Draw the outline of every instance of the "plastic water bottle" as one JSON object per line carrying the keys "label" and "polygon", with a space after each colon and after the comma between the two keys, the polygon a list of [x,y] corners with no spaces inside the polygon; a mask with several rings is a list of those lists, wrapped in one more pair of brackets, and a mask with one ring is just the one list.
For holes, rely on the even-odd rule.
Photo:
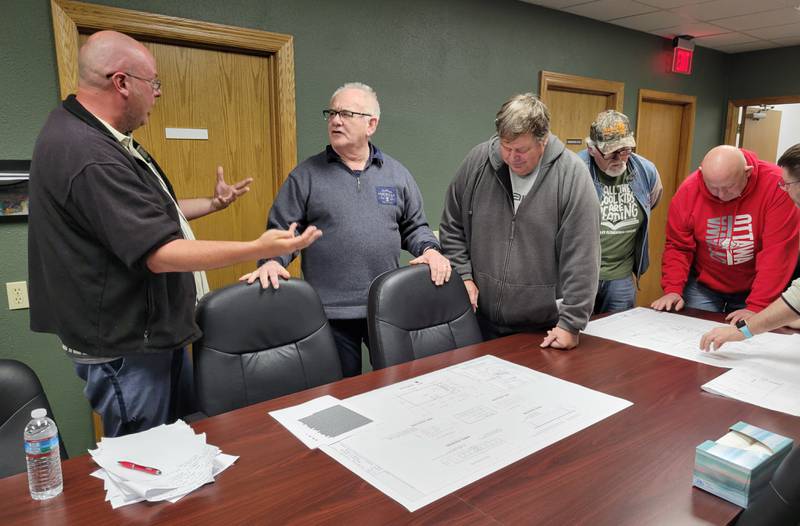
{"label": "plastic water bottle", "polygon": [[27,425],[24,431],[24,447],[26,455],[29,486],[31,497],[36,500],[43,500],[57,496],[62,492],[63,486],[60,454],[58,430],[54,421],[47,417],[47,410],[42,407],[31,412],[32,419]]}

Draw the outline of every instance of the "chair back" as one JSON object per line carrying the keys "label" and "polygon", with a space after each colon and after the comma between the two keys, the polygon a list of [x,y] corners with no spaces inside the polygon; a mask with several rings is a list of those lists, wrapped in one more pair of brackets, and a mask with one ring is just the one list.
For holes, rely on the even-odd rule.
{"label": "chair back", "polygon": [[199,410],[209,416],[342,379],[341,366],[330,327],[317,294],[307,282],[295,279],[281,282],[278,289],[262,289],[258,282],[251,285],[240,283],[209,293],[197,304],[196,319],[204,335],[193,346],[196,397]]}
{"label": "chair back", "polygon": [[795,446],[781,462],[768,485],[742,513],[737,521],[735,526],[799,525],[800,519],[800,447]]}
{"label": "chair back", "polygon": [[[23,472],[27,470],[23,436],[25,427],[31,418],[31,411],[38,408],[46,408],[49,418],[55,419],[44,390],[35,372],[24,363],[11,359],[0,359],[0,478]],[[59,435],[62,460],[69,457]]]}
{"label": "chair back", "polygon": [[387,272],[377,277],[370,286],[368,304],[368,325],[370,345],[370,355],[373,368],[378,369],[480,342],[482,337],[463,282],[458,274],[453,273],[449,281],[438,287],[431,280],[429,267],[425,265],[414,265]]}

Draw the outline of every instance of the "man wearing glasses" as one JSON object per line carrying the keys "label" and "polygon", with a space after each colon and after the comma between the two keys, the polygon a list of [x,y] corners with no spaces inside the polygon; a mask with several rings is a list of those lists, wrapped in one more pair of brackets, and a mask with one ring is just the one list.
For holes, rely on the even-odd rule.
{"label": "man wearing glasses", "polygon": [[726,320],[738,325],[766,307],[778,297],[791,276],[798,258],[798,213],[787,193],[780,189],[781,169],[775,164],[760,160],[753,152],[725,145],[712,148],[705,156],[699,169],[690,175],[681,185],[670,204],[662,266],[661,286],[666,294],[650,305],[657,310],[680,310],[685,306],[702,310],[727,313]]}
{"label": "man wearing glasses", "polygon": [[[326,119],[329,144],[324,151],[305,160],[292,171],[278,193],[268,217],[268,229],[297,223],[299,231],[313,223],[325,231],[325,237],[303,252],[302,263],[303,276],[318,292],[332,329],[344,376],[359,375],[362,369],[361,348],[362,342],[369,346],[366,320],[368,292],[371,281],[383,272],[398,268],[401,248],[416,256],[410,264],[429,264],[432,282],[439,285],[450,279],[450,262],[441,255],[438,241],[428,226],[419,189],[411,174],[403,165],[376,147],[370,140],[380,121],[380,108],[375,91],[363,83],[347,83],[335,91],[322,115]],[[241,278],[252,284],[258,278],[264,286],[279,287],[279,278],[288,279],[290,275],[285,268],[292,261],[292,255],[276,257],[265,262],[255,271]]]}
{"label": "man wearing glasses", "polygon": [[[700,348],[705,351],[711,351],[718,350],[725,342],[738,341],[787,325],[797,328],[800,321],[800,278],[793,280],[791,285],[781,296],[760,312],[739,323],[734,327],[722,327],[714,329],[701,337]],[[787,193],[796,207],[800,207],[800,143],[788,148],[778,160],[778,164],[782,169],[782,179],[777,183],[779,187]],[[787,266],[791,266],[792,261],[788,261]]]}
{"label": "man wearing glasses", "polygon": [[192,272],[299,250],[321,234],[310,227],[298,238],[293,231],[269,231],[252,242],[195,241],[187,221],[225,208],[249,188],[250,179],[233,186],[225,184],[220,167],[213,197],[178,200],[161,168],[130,135],[145,123],[161,91],[155,60],[145,46],[120,32],[102,31],[90,36],[79,52],[79,87],[49,117],[37,140],[32,159],[30,181],[29,256],[31,330],[57,334],[78,375],[87,383],[84,392],[94,410],[102,416],[105,436],[117,436],[145,430],[177,419],[182,396],[191,393],[191,371],[183,348],[201,335],[193,317],[197,290]]}
{"label": "man wearing glasses", "polygon": [[587,141],[588,148],[578,153],[589,169],[600,203],[600,231],[601,261],[598,290],[593,313],[615,312],[633,308],[635,299],[636,283],[647,270],[649,265],[648,245],[649,223],[651,211],[659,202],[663,190],[658,171],[653,163],[632,151],[636,145],[627,116],[614,110],[608,110],[600,113],[590,127],[590,135]]}

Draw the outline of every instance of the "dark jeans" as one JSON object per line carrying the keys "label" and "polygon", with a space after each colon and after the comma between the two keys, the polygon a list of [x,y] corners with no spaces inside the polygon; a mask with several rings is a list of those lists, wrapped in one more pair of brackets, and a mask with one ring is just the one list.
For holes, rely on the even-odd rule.
{"label": "dark jeans", "polygon": [[613,280],[600,280],[594,307],[594,314],[623,311],[634,307],[635,299],[635,288],[633,275],[627,277]]}
{"label": "dark jeans", "polygon": [[696,276],[690,275],[684,288],[682,296],[686,307],[707,311],[725,313],[746,308],[746,299],[750,291],[746,291],[735,293],[725,293],[717,292],[698,282]]}
{"label": "dark jeans", "polygon": [[181,416],[192,412],[194,407],[192,368],[185,348],[171,352],[127,356],[107,363],[89,365],[76,363],[75,368],[79,377],[86,381],[84,393],[92,408],[102,418],[105,437],[116,437],[146,430],[159,425],[173,422]]}
{"label": "dark jeans", "polygon": [[331,319],[329,321],[339,356],[344,377],[350,377],[358,375],[362,372],[362,354],[361,350],[362,342],[369,348],[369,344],[367,323],[366,319]]}

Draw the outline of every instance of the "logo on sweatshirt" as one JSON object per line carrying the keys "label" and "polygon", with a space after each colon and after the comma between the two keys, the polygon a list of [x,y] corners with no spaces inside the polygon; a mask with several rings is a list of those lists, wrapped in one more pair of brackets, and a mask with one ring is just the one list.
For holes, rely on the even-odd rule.
{"label": "logo on sweatshirt", "polygon": [[751,261],[754,257],[754,250],[755,246],[752,222],[752,217],[750,214],[732,215],[707,219],[706,241],[711,259],[726,265],[736,265]]}
{"label": "logo on sweatshirt", "polygon": [[387,187],[378,186],[376,189],[376,196],[378,204],[389,205],[397,205],[397,191],[395,187]]}

